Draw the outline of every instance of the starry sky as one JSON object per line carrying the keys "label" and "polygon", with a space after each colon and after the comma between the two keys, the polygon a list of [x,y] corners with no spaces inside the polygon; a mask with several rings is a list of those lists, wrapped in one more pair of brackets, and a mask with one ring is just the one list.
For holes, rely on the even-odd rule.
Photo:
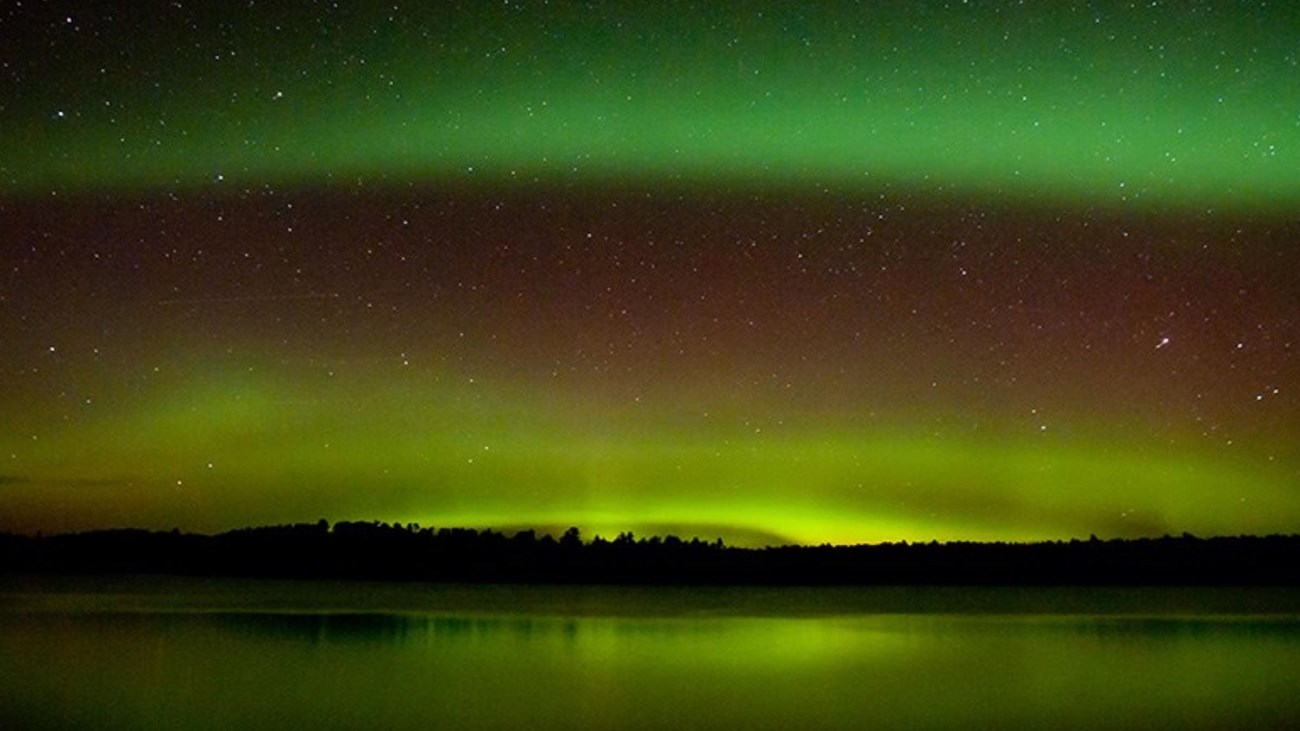
{"label": "starry sky", "polygon": [[259,523],[372,519],[429,525],[702,535],[744,544],[1013,539],[1300,532],[1300,12],[1286,3],[484,3],[141,3],[10,3],[0,21],[0,530],[51,532],[117,526],[212,531]]}

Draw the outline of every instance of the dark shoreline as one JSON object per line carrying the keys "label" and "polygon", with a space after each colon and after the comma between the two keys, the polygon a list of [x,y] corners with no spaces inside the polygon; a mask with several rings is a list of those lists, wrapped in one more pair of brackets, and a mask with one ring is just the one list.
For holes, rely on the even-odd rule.
{"label": "dark shoreline", "polygon": [[896,543],[850,546],[790,546],[760,549],[726,547],[720,542],[622,535],[614,540],[583,541],[574,528],[559,539],[526,531],[510,536],[498,532],[467,529],[432,529],[377,523],[318,523],[240,529],[216,535],[122,529],[52,536],[0,535],[0,574],[115,575],[129,574],[292,579],[418,581],[481,584],[576,584],[728,586],[1300,586],[1300,536],[1167,537],[1149,539],[1081,540],[1032,543]]}

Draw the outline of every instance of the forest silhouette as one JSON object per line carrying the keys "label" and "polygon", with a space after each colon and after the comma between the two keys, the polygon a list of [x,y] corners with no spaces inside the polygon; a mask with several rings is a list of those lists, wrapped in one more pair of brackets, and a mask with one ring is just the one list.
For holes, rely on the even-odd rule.
{"label": "forest silhouette", "polygon": [[1300,535],[1285,535],[1200,538],[1187,534],[1177,537],[1020,543],[984,542],[887,543],[849,546],[786,546],[755,549],[726,546],[722,540],[683,539],[675,536],[638,538],[628,531],[609,541],[598,536],[586,542],[576,526],[557,537],[527,529],[513,534],[466,528],[434,528],[378,522],[329,522],[242,528],[214,535],[122,529],[44,536],[0,533],[0,573],[117,574],[155,574],[281,578],[411,580],[443,582],[737,585],[1300,585]]}

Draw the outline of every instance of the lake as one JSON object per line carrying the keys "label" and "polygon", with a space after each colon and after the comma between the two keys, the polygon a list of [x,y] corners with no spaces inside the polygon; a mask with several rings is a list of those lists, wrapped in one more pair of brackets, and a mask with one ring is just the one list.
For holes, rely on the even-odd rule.
{"label": "lake", "polygon": [[729,729],[992,728],[1278,728],[1300,724],[1300,591],[1285,589],[689,588],[447,586],[158,578],[0,578],[0,727],[34,729],[531,728]]}

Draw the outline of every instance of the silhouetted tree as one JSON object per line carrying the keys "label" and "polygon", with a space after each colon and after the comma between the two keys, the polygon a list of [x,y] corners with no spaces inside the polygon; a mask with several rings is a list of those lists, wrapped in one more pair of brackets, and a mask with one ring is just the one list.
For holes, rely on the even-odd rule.
{"label": "silhouetted tree", "polygon": [[568,549],[576,549],[582,546],[580,531],[578,527],[569,527],[564,533],[560,540],[560,545]]}

